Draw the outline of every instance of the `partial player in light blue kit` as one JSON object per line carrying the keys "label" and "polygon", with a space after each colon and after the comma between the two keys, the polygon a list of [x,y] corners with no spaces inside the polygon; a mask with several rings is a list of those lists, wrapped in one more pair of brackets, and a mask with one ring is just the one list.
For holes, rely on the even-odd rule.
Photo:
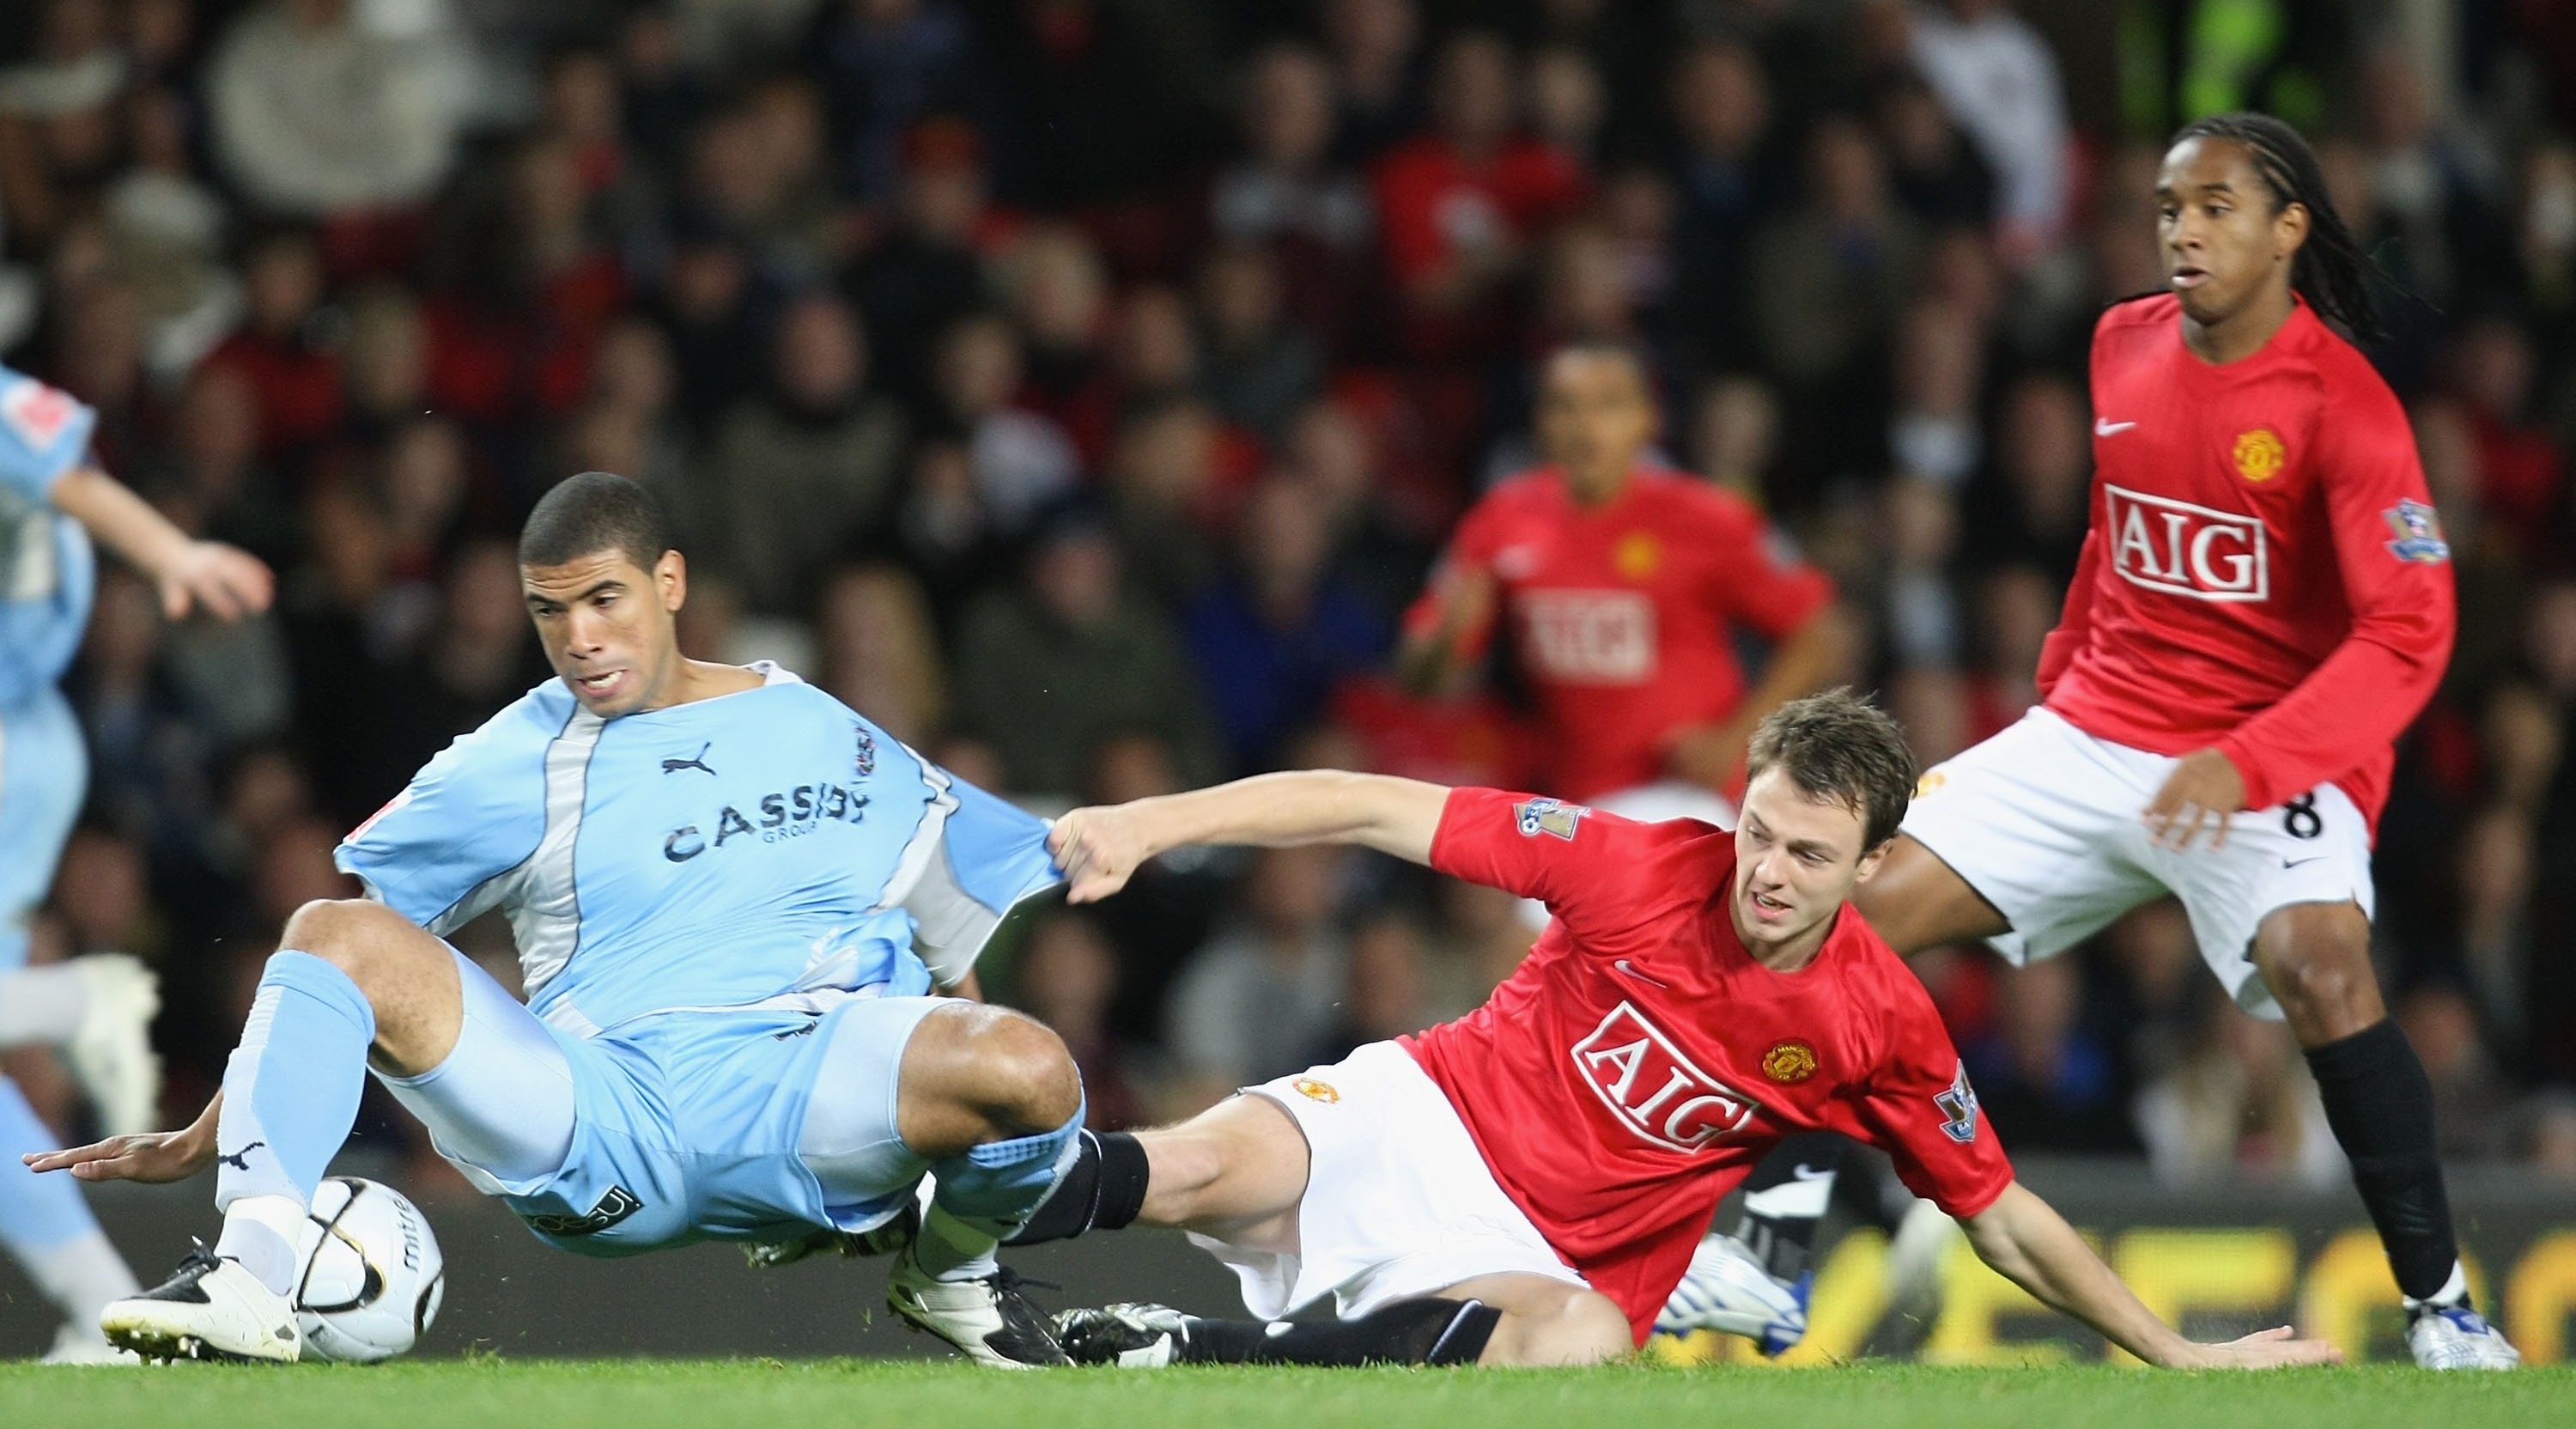
{"label": "partial player in light blue kit", "polygon": [[[895,1229],[904,1244],[888,1290],[895,1310],[988,1364],[1063,1363],[1046,1321],[992,1258],[997,1241],[1024,1223],[1072,1162],[1083,1108],[1079,1076],[1059,1039],[1029,1018],[932,991],[967,986],[980,946],[1012,905],[1056,883],[1042,822],[948,776],[825,693],[772,666],[737,667],[685,660],[673,631],[687,576],[649,496],[624,478],[589,472],[542,499],[520,542],[527,600],[558,677],[445,750],[338,851],[368,899],[307,905],[287,922],[214,1105],[188,1131],[107,1141],[33,1162],[85,1176],[165,1180],[216,1164],[223,1236],[157,1290],[107,1307],[108,1337],[148,1355],[296,1359],[301,1344],[286,1294],[311,1250],[310,1196],[350,1129],[367,1069],[427,1126],[440,1152],[553,1246],[609,1257],[717,1238],[777,1242]],[[520,955],[525,1004],[439,939],[492,908],[509,919]]]}
{"label": "partial player in light blue kit", "polygon": [[[30,969],[30,921],[46,896],[85,795],[88,766],[77,717],[56,687],[81,643],[95,588],[91,530],[157,580],[174,616],[199,603],[227,616],[265,606],[270,585],[267,570],[240,551],[188,539],[87,460],[95,413],[68,395],[6,367],[0,367],[0,1047],[51,1045],[61,1049],[107,1132],[141,1132],[157,1125],[159,1070],[147,1034],[158,1005],[157,982],[135,958],[111,953]],[[54,1143],[14,1083],[0,1076],[0,1240],[67,1317],[48,1358],[76,1362],[110,1355],[95,1321],[102,1306],[137,1287],[73,1185],[38,1179],[20,1161]]]}

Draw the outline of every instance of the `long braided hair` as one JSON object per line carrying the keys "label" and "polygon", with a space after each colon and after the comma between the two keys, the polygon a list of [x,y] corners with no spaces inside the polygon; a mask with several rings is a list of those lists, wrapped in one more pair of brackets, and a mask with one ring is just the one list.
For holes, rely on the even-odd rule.
{"label": "long braided hair", "polygon": [[2233,140],[2245,146],[2253,168],[2271,190],[2276,211],[2294,202],[2307,208],[2310,232],[2293,260],[2292,286],[2322,317],[2340,325],[2358,342],[2369,344],[2385,336],[2371,291],[2373,280],[2389,281],[2358,243],[2332,203],[2318,159],[2306,140],[2292,126],[2267,115],[2239,111],[2196,120],[2177,131],[2167,149],[2193,138]]}

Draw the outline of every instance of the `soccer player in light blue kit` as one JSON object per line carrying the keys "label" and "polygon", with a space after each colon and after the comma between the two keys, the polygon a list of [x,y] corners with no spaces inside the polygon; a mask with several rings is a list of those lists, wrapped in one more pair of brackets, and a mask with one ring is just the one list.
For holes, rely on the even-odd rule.
{"label": "soccer player in light blue kit", "polygon": [[[31,969],[29,922],[48,890],[84,796],[88,767],[77,718],[56,686],[80,645],[95,586],[92,533],[155,580],[174,619],[198,605],[227,618],[265,608],[272,586],[267,568],[237,549],[190,539],[88,459],[95,414],[73,398],[26,375],[0,366],[0,1046],[59,1046],[109,1134],[137,1133],[158,1126],[159,1068],[148,1038],[159,997],[154,976],[130,955],[104,954]],[[47,1359],[67,1363],[118,1357],[95,1327],[102,1306],[136,1289],[133,1276],[102,1232],[75,1186],[42,1181],[19,1158],[52,1148],[52,1138],[12,1081],[0,1076],[0,1240],[66,1317]]]}
{"label": "soccer player in light blue kit", "polygon": [[[546,682],[439,755],[338,850],[369,898],[308,904],[288,920],[214,1104],[186,1131],[107,1140],[29,1163],[94,1179],[174,1180],[215,1164],[223,1233],[159,1288],[105,1309],[108,1338],[148,1356],[296,1360],[302,1345],[288,1294],[317,1237],[306,1208],[373,1072],[427,1127],[439,1151],[553,1246],[609,1257],[716,1238],[772,1242],[909,1227],[889,1285],[891,1307],[986,1364],[1063,1364],[1047,1322],[992,1257],[1073,1163],[1083,1106],[1079,1076],[1060,1039],[1028,1017],[932,991],[967,986],[980,945],[1012,905],[1056,883],[1042,822],[950,777],[822,691],[780,670],[689,661],[675,642],[687,571],[650,496],[624,477],[585,472],[541,498],[519,543],[525,596],[558,679]],[[513,926],[528,1002],[520,1003],[439,937],[496,906]]]}

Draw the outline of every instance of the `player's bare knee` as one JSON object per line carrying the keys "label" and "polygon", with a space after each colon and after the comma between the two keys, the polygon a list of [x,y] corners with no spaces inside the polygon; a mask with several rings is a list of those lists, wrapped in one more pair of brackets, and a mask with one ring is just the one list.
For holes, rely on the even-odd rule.
{"label": "player's bare knee", "polygon": [[280,943],[281,950],[301,951],[335,965],[373,999],[377,988],[391,975],[401,955],[400,934],[418,930],[387,907],[360,899],[310,901],[300,906],[287,920]]}
{"label": "player's bare knee", "polygon": [[2313,1045],[2351,1035],[2379,1021],[2385,1015],[2374,975],[2365,956],[2357,964],[2338,957],[2292,957],[2275,964],[2267,973],[2267,982],[2301,1042]]}
{"label": "player's bare knee", "polygon": [[1079,1112],[1083,1103],[1079,1073],[1066,1046],[1052,1030],[1021,1013],[980,1005],[960,1017],[952,1030],[956,1053],[973,1069],[968,1097],[1012,1134],[1029,1134],[1062,1126]]}
{"label": "player's bare knee", "polygon": [[2266,928],[2258,944],[2258,962],[2267,984],[2300,1039],[2310,1046],[2353,1034],[2386,1016],[2368,946],[2367,923],[2357,917],[2339,917],[2329,910],[2305,917],[2295,908],[2275,915],[2280,921]]}
{"label": "player's bare knee", "polygon": [[1629,1319],[1616,1303],[1594,1291],[1572,1291],[1551,1305],[1525,1307],[1504,1313],[1479,1363],[1503,1366],[1563,1366],[1601,1363],[1633,1353],[1636,1345]]}

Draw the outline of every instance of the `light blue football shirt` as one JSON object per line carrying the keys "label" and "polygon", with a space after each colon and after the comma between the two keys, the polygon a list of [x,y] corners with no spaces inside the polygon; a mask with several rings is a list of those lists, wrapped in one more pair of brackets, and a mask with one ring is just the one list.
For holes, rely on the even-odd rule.
{"label": "light blue football shirt", "polygon": [[434,758],[394,800],[342,842],[335,859],[377,899],[441,936],[493,906],[504,910],[515,932],[529,1004],[549,1024],[583,1037],[653,1011],[741,1006],[784,994],[877,986],[889,995],[922,994],[932,982],[924,960],[954,981],[1011,906],[1058,881],[1040,820],[946,774],[821,690],[764,663],[765,684],[748,691],[605,720],[583,709],[560,680],[550,679]]}
{"label": "light blue football shirt", "polygon": [[94,555],[86,531],[51,505],[51,488],[85,456],[97,421],[93,410],[64,393],[5,366],[0,366],[0,710],[15,706],[57,683],[78,650],[94,596]]}

